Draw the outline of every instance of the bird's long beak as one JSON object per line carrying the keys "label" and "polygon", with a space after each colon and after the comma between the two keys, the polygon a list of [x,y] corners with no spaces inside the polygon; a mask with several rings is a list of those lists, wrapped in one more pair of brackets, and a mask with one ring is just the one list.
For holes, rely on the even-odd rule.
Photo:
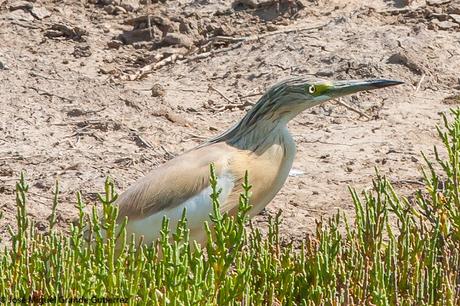
{"label": "bird's long beak", "polygon": [[393,80],[378,79],[374,80],[358,80],[336,81],[332,82],[328,87],[326,95],[332,98],[335,98],[351,94],[362,91],[376,89],[403,84],[404,82]]}

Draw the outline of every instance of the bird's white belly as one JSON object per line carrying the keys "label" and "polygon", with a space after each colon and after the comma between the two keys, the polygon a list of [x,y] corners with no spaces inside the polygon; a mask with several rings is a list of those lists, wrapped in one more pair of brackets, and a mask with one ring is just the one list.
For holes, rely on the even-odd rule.
{"label": "bird's white belly", "polygon": [[[135,233],[137,237],[144,236],[144,242],[149,243],[155,240],[159,237],[164,215],[170,220],[169,228],[173,233],[177,226],[178,221],[181,219],[184,209],[186,209],[187,224],[191,231],[205,234],[204,227],[204,221],[209,220],[209,217],[212,212],[212,204],[210,196],[211,192],[211,187],[209,186],[197,194],[176,207],[154,214],[146,218],[137,220],[129,221],[126,227],[129,238],[131,233]],[[217,178],[218,189],[222,190],[219,196],[220,203],[224,203],[234,186],[234,179],[229,173],[225,173]],[[192,240],[202,241],[204,237],[191,237]]]}

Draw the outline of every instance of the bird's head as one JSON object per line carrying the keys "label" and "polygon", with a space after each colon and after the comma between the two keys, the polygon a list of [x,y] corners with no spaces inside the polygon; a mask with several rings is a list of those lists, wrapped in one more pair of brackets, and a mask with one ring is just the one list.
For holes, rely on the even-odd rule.
{"label": "bird's head", "polygon": [[399,81],[381,79],[365,80],[350,80],[340,81],[314,80],[302,78],[292,78],[273,85],[263,96],[255,106],[253,110],[254,119],[261,118],[277,120],[286,123],[302,111],[306,109],[320,104],[326,101],[362,91],[377,89],[404,83]]}
{"label": "bird's head", "polygon": [[326,101],[361,91],[372,90],[404,83],[399,81],[381,79],[369,80],[355,80],[339,81],[313,80],[305,78],[292,78],[280,82],[274,85],[265,93],[248,113],[234,126],[222,134],[209,140],[207,143],[215,143],[221,141],[225,141],[244,148],[252,146],[259,148],[265,148],[257,144],[278,128],[283,127],[293,118],[305,109],[318,105]]}

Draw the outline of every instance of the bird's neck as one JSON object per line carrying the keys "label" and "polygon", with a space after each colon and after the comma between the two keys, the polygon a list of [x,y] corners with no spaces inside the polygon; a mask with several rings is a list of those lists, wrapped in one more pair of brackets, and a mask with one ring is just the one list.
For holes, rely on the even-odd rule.
{"label": "bird's neck", "polygon": [[249,150],[258,153],[262,153],[274,144],[284,144],[286,135],[290,136],[286,126],[286,123],[278,120],[277,121],[267,120],[258,120],[255,122],[251,122],[247,116],[246,116],[234,126],[225,132],[209,141],[211,143],[219,142],[223,141],[242,150]]}
{"label": "bird's neck", "polygon": [[260,121],[255,124],[246,128],[243,127],[241,132],[238,136],[230,140],[234,145],[242,149],[264,152],[267,148],[274,144],[282,143],[284,135],[288,133],[287,128],[285,124],[276,124],[269,122]]}

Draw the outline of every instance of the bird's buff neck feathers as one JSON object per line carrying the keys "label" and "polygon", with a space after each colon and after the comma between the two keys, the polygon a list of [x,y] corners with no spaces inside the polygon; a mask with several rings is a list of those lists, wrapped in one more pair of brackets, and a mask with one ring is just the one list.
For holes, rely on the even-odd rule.
{"label": "bird's buff neck feathers", "polygon": [[250,150],[256,153],[262,153],[270,146],[275,143],[283,144],[284,130],[288,121],[299,113],[293,110],[293,114],[287,114],[281,110],[276,100],[268,94],[265,94],[243,118],[235,125],[223,133],[209,140],[206,144],[221,142],[225,142],[240,149],[246,150]]}

